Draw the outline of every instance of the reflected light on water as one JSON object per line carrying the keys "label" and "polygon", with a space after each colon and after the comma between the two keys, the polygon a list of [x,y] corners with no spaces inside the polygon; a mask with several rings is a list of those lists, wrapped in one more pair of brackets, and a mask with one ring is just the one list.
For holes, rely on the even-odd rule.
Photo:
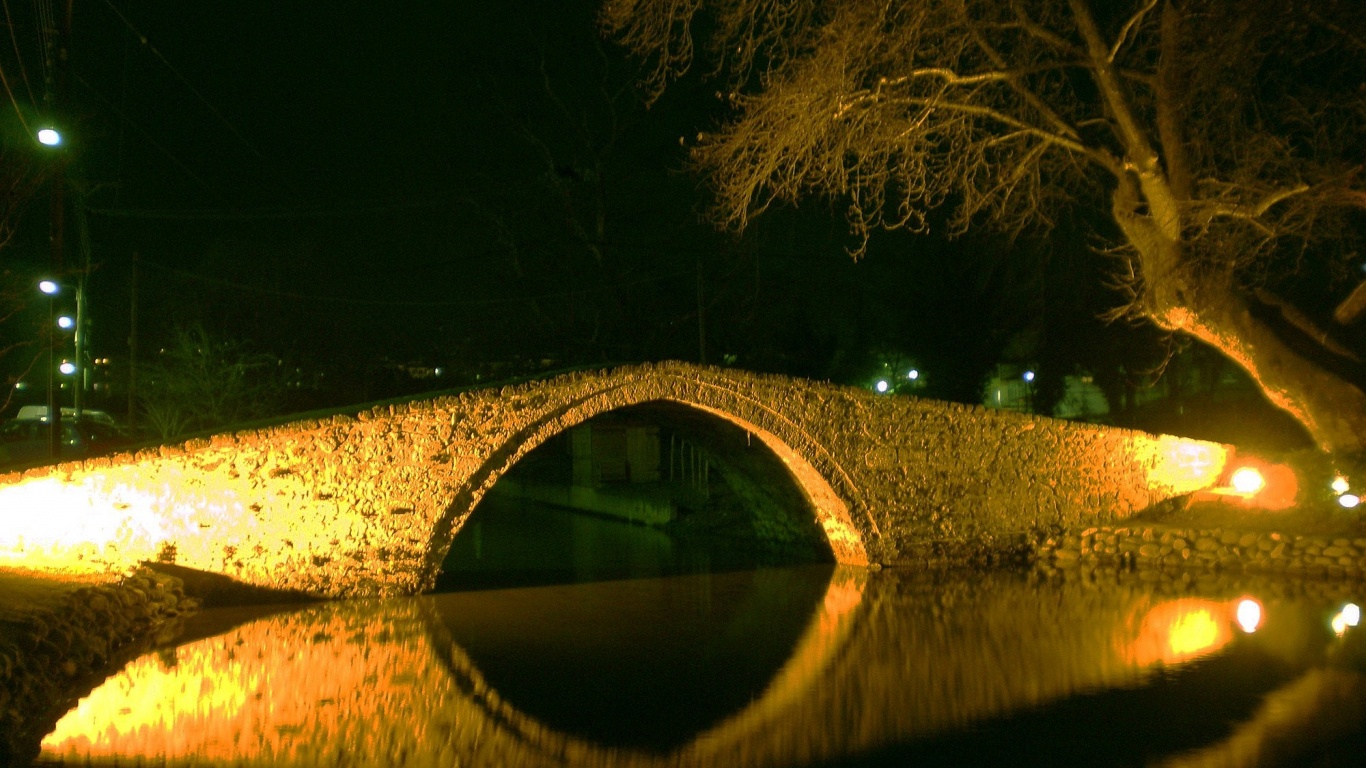
{"label": "reflected light on water", "polygon": [[79,762],[136,755],[149,760],[219,760],[245,765],[312,764],[341,748],[380,757],[409,747],[393,728],[374,728],[378,714],[419,727],[429,719],[419,716],[422,705],[441,701],[450,693],[451,679],[440,672],[418,616],[411,610],[400,611],[393,621],[377,622],[360,619],[360,614],[323,608],[251,623],[225,634],[135,660],[88,695],[62,719],[42,743],[44,758]]}
{"label": "reflected light on water", "polygon": [[[503,699],[438,627],[433,600],[423,599],[335,603],[254,621],[220,635],[142,656],[105,681],[63,717],[42,743],[42,760],[75,764],[120,762],[131,759],[166,765],[368,765],[457,764],[562,765],[568,753],[573,764],[659,765],[652,755],[601,747],[545,726]],[[863,573],[842,570],[831,582],[788,662],[777,672],[764,695],[697,738],[690,749],[700,765],[716,762],[706,753],[729,752],[755,732],[769,732],[799,706],[845,642],[862,595]]]}
{"label": "reflected light on water", "polygon": [[[303,765],[469,765],[630,767],[838,765],[892,745],[962,750],[950,764],[1016,764],[1022,736],[1018,723],[1038,723],[1049,746],[1085,712],[1087,735],[1132,718],[1181,716],[1186,729],[1168,734],[1159,725],[1141,740],[1120,728],[1104,746],[1144,751],[1148,765],[1168,756],[1236,767],[1245,744],[1262,745],[1335,714],[1347,729],[1362,727],[1360,712],[1345,705],[1366,699],[1366,686],[1359,677],[1319,676],[1312,685],[1285,684],[1283,672],[1244,662],[1266,656],[1321,660],[1319,647],[1304,646],[1304,628],[1325,618],[1323,606],[1276,600],[1273,623],[1257,597],[1160,599],[1139,585],[1038,584],[1010,575],[978,574],[971,580],[850,569],[837,572],[816,599],[789,654],[764,687],[663,751],[615,742],[610,728],[594,739],[550,724],[532,698],[518,699],[479,669],[488,659],[462,647],[451,632],[448,610],[470,608],[459,596],[320,605],[244,624],[226,633],[144,656],[111,677],[66,715],[44,741],[42,760],[81,764],[296,766]],[[621,626],[572,622],[557,639],[572,660],[598,652],[603,634],[679,621],[679,600],[662,600],[623,611]],[[531,664],[536,683],[590,713],[602,694]],[[622,589],[589,585],[538,598],[594,602]],[[762,590],[751,606],[761,623],[782,590]],[[1360,621],[1359,607],[1337,603],[1341,626]],[[693,580],[708,595],[726,594],[711,577]],[[638,672],[644,676],[669,658],[650,657]],[[493,622],[502,603],[481,597]],[[1194,705],[1187,701],[1197,688],[1213,696]],[[496,653],[517,651],[495,643]],[[1255,708],[1265,693],[1268,709]]]}
{"label": "reflected light on water", "polygon": [[1336,635],[1341,636],[1345,634],[1347,629],[1356,627],[1360,624],[1361,612],[1359,606],[1353,603],[1348,603],[1330,620],[1330,625]]}
{"label": "reflected light on water", "polygon": [[[1243,611],[1251,612],[1240,604],[1232,611],[1233,606],[1226,602],[1196,598],[1187,598],[1162,603],[1152,607],[1143,617],[1136,636],[1128,646],[1127,657],[1140,666],[1156,664],[1176,664],[1215,652],[1227,644],[1233,636],[1229,621],[1236,616],[1241,624]],[[1260,607],[1256,612],[1260,619]]]}
{"label": "reflected light on water", "polygon": [[1244,598],[1238,602],[1235,616],[1237,622],[1244,632],[1250,634],[1255,632],[1261,626],[1263,615],[1263,609],[1261,603],[1253,598]]}

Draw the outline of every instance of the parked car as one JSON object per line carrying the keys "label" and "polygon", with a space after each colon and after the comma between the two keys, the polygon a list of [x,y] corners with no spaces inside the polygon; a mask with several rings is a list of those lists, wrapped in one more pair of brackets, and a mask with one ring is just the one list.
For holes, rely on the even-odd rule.
{"label": "parked car", "polygon": [[[16,420],[47,420],[48,408],[44,405],[25,405],[20,408],[16,416]],[[113,417],[103,411],[86,409],[81,411],[81,417],[88,420],[105,424],[111,427],[118,426]],[[63,406],[60,410],[64,419],[74,419],[76,415],[76,408]]]}
{"label": "parked car", "polygon": [[[62,434],[60,450],[62,460],[71,460],[112,453],[130,445],[132,441],[117,427],[102,420],[83,417],[65,419],[60,423]],[[0,468],[42,464],[50,458],[50,438],[49,425],[45,419],[16,419],[0,425]]]}

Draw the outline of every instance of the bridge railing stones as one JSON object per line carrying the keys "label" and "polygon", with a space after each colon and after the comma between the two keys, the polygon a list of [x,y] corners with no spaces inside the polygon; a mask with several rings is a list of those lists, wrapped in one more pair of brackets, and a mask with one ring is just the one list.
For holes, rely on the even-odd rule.
{"label": "bridge railing stones", "polygon": [[414,594],[430,587],[453,537],[498,477],[532,449],[564,430],[609,410],[660,400],[691,406],[744,428],[775,451],[813,507],[839,561],[851,564],[911,565],[923,562],[928,546],[998,541],[1037,527],[1115,522],[1170,497],[1208,486],[1223,463],[1224,446],[940,402],[881,395],[820,382],[663,362],[600,372],[573,373],[535,382],[371,408],[356,415],[315,419],[191,440],[180,444],[0,477],[0,563],[75,570],[128,571],[142,561],[161,560],[236,578],[253,585],[333,596]]}

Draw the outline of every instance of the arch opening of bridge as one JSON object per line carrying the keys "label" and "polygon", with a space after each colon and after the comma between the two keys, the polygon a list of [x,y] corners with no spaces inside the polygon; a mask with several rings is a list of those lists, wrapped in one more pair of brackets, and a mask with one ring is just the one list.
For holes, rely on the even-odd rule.
{"label": "arch opening of bridge", "polygon": [[[720,410],[672,398],[656,398],[604,410],[575,422],[554,416],[523,431],[524,442],[510,441],[494,458],[481,494],[457,498],[447,509],[450,542],[445,547],[435,585],[437,592],[481,586],[545,583],[568,579],[593,580],[592,573],[622,575],[630,568],[682,572],[699,567],[684,561],[699,554],[709,568],[825,562],[867,564],[859,533],[848,524],[848,506],[814,467],[781,439],[754,424]],[[629,558],[623,547],[649,548],[660,541],[666,553],[635,552],[636,563],[608,563],[608,552],[585,552],[568,540],[588,526],[595,545]],[[643,532],[632,535],[609,523],[593,523],[592,517],[631,524]],[[553,530],[535,530],[538,522]]]}

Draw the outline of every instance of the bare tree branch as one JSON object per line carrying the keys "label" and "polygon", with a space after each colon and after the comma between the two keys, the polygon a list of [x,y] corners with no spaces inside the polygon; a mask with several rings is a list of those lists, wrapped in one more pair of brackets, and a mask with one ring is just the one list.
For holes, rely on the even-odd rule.
{"label": "bare tree branch", "polygon": [[1143,17],[1155,7],[1157,0],[1147,0],[1149,1],[1128,19],[1123,26],[1110,50],[1108,61],[1113,64],[1125,43],[1130,39],[1130,35],[1136,26],[1142,22]]}

